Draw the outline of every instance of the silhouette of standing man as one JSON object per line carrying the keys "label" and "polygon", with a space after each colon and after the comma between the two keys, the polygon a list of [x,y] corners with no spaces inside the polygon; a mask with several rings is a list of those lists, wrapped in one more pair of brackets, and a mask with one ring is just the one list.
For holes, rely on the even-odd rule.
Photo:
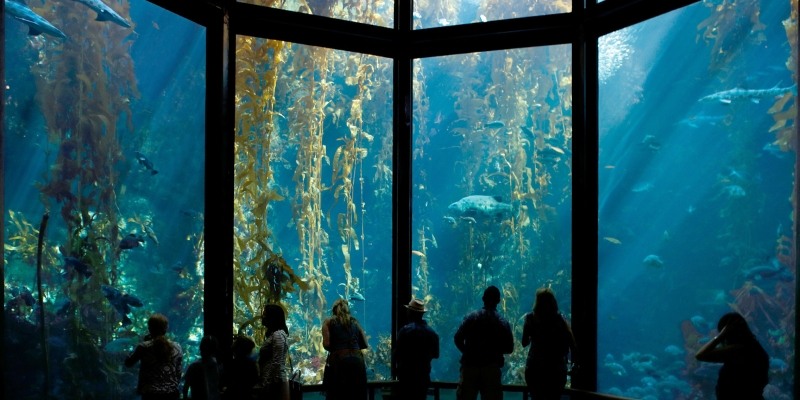
{"label": "silhouette of standing man", "polygon": [[463,320],[454,337],[456,347],[461,351],[461,370],[457,393],[457,400],[476,400],[479,392],[482,400],[495,400],[503,398],[501,379],[501,369],[504,364],[504,354],[512,354],[514,347],[514,341],[509,322],[499,314],[496,308],[500,302],[501,296],[499,289],[494,286],[489,286],[484,292],[482,299],[484,304],[483,308],[469,313]]}
{"label": "silhouette of standing man", "polygon": [[426,398],[430,380],[431,363],[432,359],[439,358],[439,336],[427,323],[422,317],[426,311],[424,302],[418,299],[412,299],[409,304],[405,305],[410,322],[400,329],[397,336],[395,351],[397,362],[397,371],[399,383],[400,398],[406,400],[421,400]]}

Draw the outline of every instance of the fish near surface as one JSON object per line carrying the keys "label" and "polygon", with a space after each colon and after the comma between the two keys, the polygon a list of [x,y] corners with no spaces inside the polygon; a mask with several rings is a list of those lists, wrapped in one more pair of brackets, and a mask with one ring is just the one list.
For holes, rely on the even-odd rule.
{"label": "fish near surface", "polygon": [[475,195],[469,195],[449,205],[448,210],[459,217],[466,218],[470,217],[475,219],[480,218],[502,218],[509,215],[512,211],[512,205],[508,203],[503,202],[501,196]]}
{"label": "fish near surface", "polygon": [[64,39],[66,35],[44,18],[37,14],[25,5],[19,2],[11,0],[5,0],[5,12],[13,18],[28,25],[29,29],[29,35],[36,36],[44,33],[51,36]]}
{"label": "fish near surface", "polygon": [[75,1],[83,4],[97,13],[96,21],[109,21],[126,28],[131,28],[131,24],[109,6],[101,0],[75,0]]}

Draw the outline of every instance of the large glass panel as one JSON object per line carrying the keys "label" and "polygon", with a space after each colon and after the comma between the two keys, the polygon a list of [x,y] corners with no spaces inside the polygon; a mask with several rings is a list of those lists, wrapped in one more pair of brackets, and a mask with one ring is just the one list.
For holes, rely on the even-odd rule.
{"label": "large glass panel", "polygon": [[443,26],[474,23],[562,13],[568,13],[572,11],[572,0],[519,1],[515,0],[498,1],[494,0],[414,0],[413,5],[414,28],[419,29],[439,27]]}
{"label": "large glass panel", "polygon": [[[124,368],[123,359],[148,332],[146,322],[151,313],[162,313],[169,318],[169,337],[182,345],[185,362],[196,358],[198,341],[202,335],[203,251],[204,101],[205,29],[145,2],[110,2],[119,17],[109,21],[95,20],[96,13],[79,2],[27,2],[31,8],[6,3],[5,99],[5,232],[4,255],[5,281],[4,384],[8,398],[80,398],[135,399],[138,367]],[[43,239],[41,263],[36,259],[40,233]],[[25,18],[36,13],[44,20]]]}
{"label": "large glass panel", "polygon": [[604,392],[635,398],[669,399],[684,398],[713,398],[720,365],[696,361],[695,352],[717,333],[717,322],[724,313],[740,312],[769,356],[769,383],[764,392],[766,398],[792,398],[796,262],[794,238],[796,148],[797,42],[797,3],[786,0],[715,5],[700,3],[600,38],[599,258],[598,353],[599,388]]}
{"label": "large glass panel", "polygon": [[245,3],[314,15],[333,18],[385,27],[394,27],[394,0],[366,0],[362,1],[330,0],[238,0]]}
{"label": "large glass panel", "polygon": [[571,45],[477,53],[417,60],[414,67],[413,186],[413,295],[427,301],[426,320],[440,334],[441,358],[433,362],[432,380],[458,381],[460,354],[453,344],[453,336],[464,315],[482,306],[481,297],[486,286],[494,285],[501,289],[503,300],[499,308],[514,328],[516,351],[506,358],[503,381],[507,384],[523,384],[526,352],[519,343],[524,313],[531,311],[536,289],[545,286],[553,287],[564,315],[570,318],[572,265],[571,258],[571,171],[572,103]]}
{"label": "large glass panel", "polygon": [[370,348],[367,354],[369,380],[390,379],[390,369],[392,237],[392,62],[385,58],[244,36],[237,38],[236,81],[236,113],[234,302],[234,329],[261,344],[265,334],[259,318],[265,304],[280,303],[288,312],[290,348],[294,368],[300,370],[306,383],[321,383],[326,354],[322,346],[321,322],[330,315],[334,300],[345,299],[367,334]]}

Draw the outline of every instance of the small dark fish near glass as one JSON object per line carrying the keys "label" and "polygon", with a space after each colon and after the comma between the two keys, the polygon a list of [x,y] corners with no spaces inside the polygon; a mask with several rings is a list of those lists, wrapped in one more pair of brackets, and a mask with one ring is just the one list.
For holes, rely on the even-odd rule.
{"label": "small dark fish near glass", "polygon": [[140,152],[136,150],[135,154],[138,161],[140,165],[141,165],[153,175],[157,174],[159,172],[154,168],[154,164],[148,159]]}
{"label": "small dark fish near glass", "polygon": [[141,246],[145,241],[145,237],[131,233],[126,236],[120,241],[119,245],[119,249],[122,250],[132,249]]}
{"label": "small dark fish near glass", "polygon": [[64,256],[64,275],[68,277],[72,276],[72,273],[75,272],[79,273],[82,277],[88,278],[92,276],[92,272],[89,265],[77,258],[72,256]]}

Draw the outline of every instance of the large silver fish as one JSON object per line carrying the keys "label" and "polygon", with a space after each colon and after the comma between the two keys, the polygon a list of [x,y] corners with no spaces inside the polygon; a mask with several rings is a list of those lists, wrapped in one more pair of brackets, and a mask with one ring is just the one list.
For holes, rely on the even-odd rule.
{"label": "large silver fish", "polygon": [[460,217],[466,217],[479,218],[484,217],[503,218],[512,212],[512,205],[508,203],[503,202],[501,197],[497,196],[479,195],[469,195],[449,205],[448,210],[453,214]]}
{"label": "large silver fish", "polygon": [[16,1],[9,0],[5,0],[5,12],[15,19],[24,23],[29,26],[29,35],[35,36],[43,33],[60,38],[66,38],[66,35],[44,18],[37,14],[25,5]]}
{"label": "large silver fish", "polygon": [[99,21],[109,21],[124,27],[129,28],[131,27],[130,23],[122,17],[110,7],[101,0],[74,0],[85,5],[94,11],[98,13],[96,20]]}

